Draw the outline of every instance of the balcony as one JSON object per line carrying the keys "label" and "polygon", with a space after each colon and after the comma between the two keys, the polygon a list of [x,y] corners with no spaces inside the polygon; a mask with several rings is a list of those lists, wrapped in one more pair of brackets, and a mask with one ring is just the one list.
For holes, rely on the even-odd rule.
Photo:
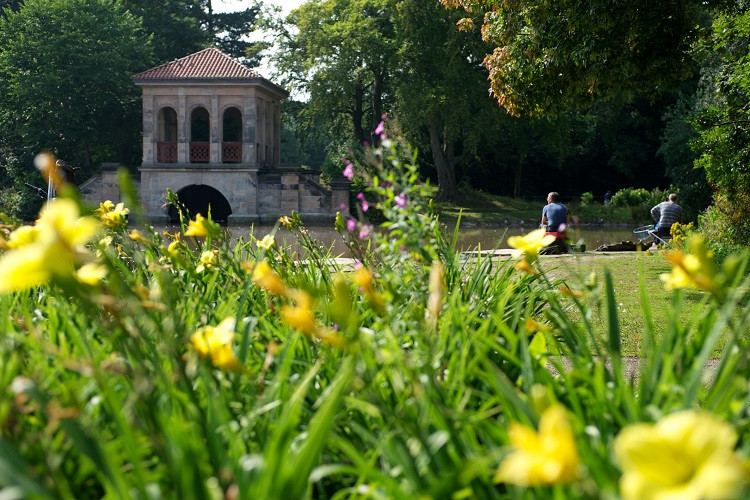
{"label": "balcony", "polygon": [[210,142],[191,142],[189,151],[190,153],[190,163],[209,163],[210,159]]}
{"label": "balcony", "polygon": [[238,163],[242,161],[242,143],[238,142],[223,142],[222,145],[222,157],[221,159],[222,163]]}
{"label": "balcony", "polygon": [[157,142],[157,163],[177,163],[177,141],[170,141],[168,142]]}

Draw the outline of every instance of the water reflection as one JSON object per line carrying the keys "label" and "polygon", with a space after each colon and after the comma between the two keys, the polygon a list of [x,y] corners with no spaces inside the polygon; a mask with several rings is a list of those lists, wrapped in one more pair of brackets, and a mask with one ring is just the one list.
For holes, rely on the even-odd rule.
{"label": "water reflection", "polygon": [[[528,234],[533,228],[463,228],[459,230],[457,250],[474,250],[478,247],[484,250],[490,250],[496,248],[508,248],[507,241],[508,236]],[[600,245],[618,243],[625,240],[635,241],[631,228],[625,227],[613,227],[588,226],[567,230],[572,242],[583,241],[590,252]],[[324,247],[333,247],[334,254],[341,254],[347,250],[341,237],[332,226],[313,226],[307,228],[311,237],[320,242]],[[258,225],[256,226],[231,226],[227,228],[233,240],[242,239],[248,242],[252,230],[255,237],[260,239],[272,231],[273,226]],[[278,231],[276,237],[279,244],[286,242],[296,248],[296,239],[292,233],[282,227]],[[160,232],[164,230],[171,232],[178,230],[178,226],[154,226]],[[453,230],[446,228],[446,234],[451,235]]]}

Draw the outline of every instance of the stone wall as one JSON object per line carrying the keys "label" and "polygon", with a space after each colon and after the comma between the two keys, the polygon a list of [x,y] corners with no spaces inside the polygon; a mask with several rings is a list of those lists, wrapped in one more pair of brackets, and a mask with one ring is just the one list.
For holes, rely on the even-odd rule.
{"label": "stone wall", "polygon": [[[349,214],[349,183],[345,181],[333,182],[330,190],[319,184],[319,174],[296,167],[283,167],[259,172],[257,168],[224,165],[209,167],[187,164],[175,164],[167,166],[145,165],[140,170],[140,179],[133,179],[139,192],[142,207],[147,217],[154,222],[163,222],[167,217],[164,195],[168,188],[175,192],[192,185],[207,185],[219,191],[228,201],[232,211],[229,220],[229,224],[245,224],[255,222],[271,222],[294,211],[300,214],[306,222],[327,222],[333,220],[337,211]],[[122,200],[117,182],[117,164],[102,164],[102,174],[88,180],[79,187],[83,199],[94,205],[108,199],[115,203]]]}

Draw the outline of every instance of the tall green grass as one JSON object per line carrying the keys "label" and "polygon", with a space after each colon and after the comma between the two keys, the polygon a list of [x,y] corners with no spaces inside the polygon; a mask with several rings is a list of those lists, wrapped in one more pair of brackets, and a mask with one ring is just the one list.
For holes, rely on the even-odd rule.
{"label": "tall green grass", "polygon": [[[622,429],[639,422],[653,422],[679,410],[700,408],[731,424],[740,437],[737,452],[748,457],[748,351],[742,336],[750,319],[748,280],[740,270],[723,300],[709,300],[686,322],[678,315],[683,293],[674,292],[667,323],[658,335],[643,284],[644,350],[633,372],[623,358],[615,288],[608,272],[563,284],[539,271],[532,275],[480,256],[466,260],[455,253],[455,245],[442,234],[427,202],[431,188],[418,182],[411,152],[396,138],[369,152],[363,172],[386,220],[384,233],[360,240],[361,225],[351,232],[342,217],[337,225],[353,256],[373,275],[367,286],[306,235],[302,220],[295,213],[276,229],[297,235],[306,253],[301,259],[285,247],[262,248],[252,235],[231,244],[225,236],[178,241],[142,226],[140,241],[133,241],[125,227],[106,231],[113,240],[93,243],[110,274],[97,286],[57,282],[0,297],[0,493],[3,498],[250,498],[254,499],[616,497],[620,492],[621,468],[613,457],[613,443]],[[576,481],[528,487],[495,482],[495,472],[511,451],[508,426],[515,422],[534,428],[552,403],[563,404],[571,423],[580,460]],[[283,321],[279,312],[291,299],[267,292],[251,278],[260,260],[267,260],[286,286],[309,293],[320,335],[304,335]],[[191,333],[229,317],[236,318],[234,351],[244,370],[226,372],[199,355],[191,345]],[[710,377],[704,367],[725,331],[732,332]],[[198,273],[202,251],[218,250],[216,264]],[[594,318],[605,318],[607,342],[598,342]]]}

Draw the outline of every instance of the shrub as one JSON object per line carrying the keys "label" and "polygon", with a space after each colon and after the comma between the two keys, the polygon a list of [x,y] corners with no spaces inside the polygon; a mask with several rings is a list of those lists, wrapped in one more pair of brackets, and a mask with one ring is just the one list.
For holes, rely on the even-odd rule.
{"label": "shrub", "polygon": [[739,251],[750,243],[750,197],[746,194],[739,194],[731,201],[724,195],[716,194],[711,205],[698,217],[698,225],[701,233],[705,236],[715,253],[721,258],[733,252]]}
{"label": "shrub", "polygon": [[581,206],[589,206],[593,204],[594,204],[594,198],[595,200],[593,193],[589,192],[586,192],[581,195],[580,202]]}

